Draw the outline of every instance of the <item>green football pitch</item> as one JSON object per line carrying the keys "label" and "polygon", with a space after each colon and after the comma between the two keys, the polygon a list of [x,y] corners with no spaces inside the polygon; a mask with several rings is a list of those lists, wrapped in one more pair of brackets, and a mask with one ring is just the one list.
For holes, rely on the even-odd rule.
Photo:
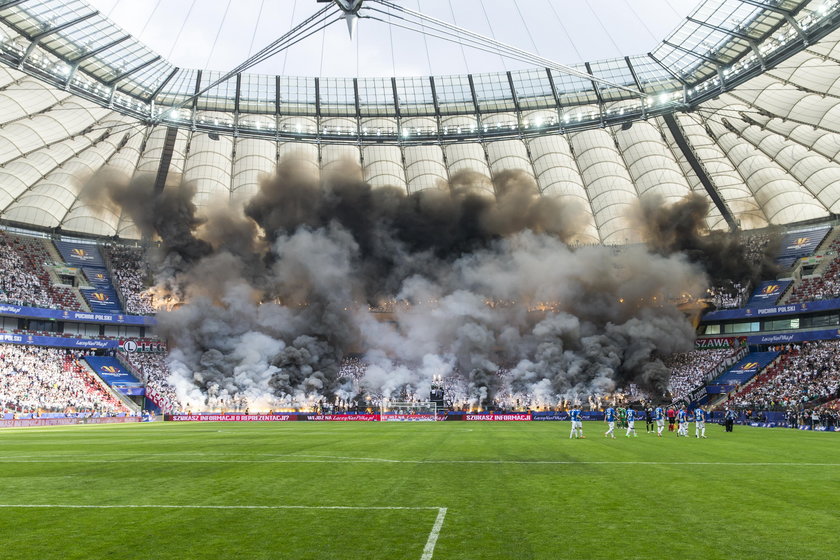
{"label": "green football pitch", "polygon": [[0,430],[0,558],[161,559],[361,559],[704,558],[837,558],[840,550],[840,434],[736,427],[732,434],[710,424],[708,439],[657,437],[641,432],[637,438],[604,440],[602,423],[584,422],[587,439],[569,440],[569,422],[521,423],[221,423],[114,425]]}

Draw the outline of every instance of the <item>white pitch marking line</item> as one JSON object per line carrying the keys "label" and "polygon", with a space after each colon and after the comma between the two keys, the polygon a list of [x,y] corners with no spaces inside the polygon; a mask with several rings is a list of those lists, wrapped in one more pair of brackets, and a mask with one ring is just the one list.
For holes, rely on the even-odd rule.
{"label": "white pitch marking line", "polygon": [[333,510],[436,510],[445,512],[447,508],[441,508],[429,506],[318,506],[296,505],[175,505],[147,504],[124,504],[102,505],[56,504],[0,504],[0,508],[56,508],[79,509],[102,509],[135,508],[184,509],[229,509],[284,510],[294,509]]}
{"label": "white pitch marking line", "polygon": [[508,464],[531,465],[580,465],[675,466],[775,466],[792,467],[803,466],[826,467],[840,467],[840,463],[826,463],[766,462],[678,462],[656,461],[533,461],[511,460],[409,460],[362,458],[350,458],[338,460],[326,458],[324,460],[308,459],[295,460],[293,455],[289,459],[279,460],[226,459],[148,459],[142,457],[136,460],[128,458],[122,459],[99,459],[77,458],[73,456],[55,456],[55,459],[23,459],[0,457],[0,463],[134,463],[141,462],[145,464],[166,463],[195,463],[270,464],[326,463],[331,464],[368,464],[372,463],[389,464],[478,464],[501,465]]}
{"label": "white pitch marking line", "polygon": [[160,505],[152,504],[148,505],[138,504],[110,505],[49,504],[0,504],[0,508],[14,509],[23,508],[29,509],[42,508],[83,509],[111,509],[126,508],[149,509],[208,509],[231,510],[416,510],[437,510],[437,516],[428,537],[420,560],[432,560],[435,547],[447,512],[447,508],[424,506],[323,506],[288,505],[263,506],[259,505]]}
{"label": "white pitch marking line", "polygon": [[420,560],[432,560],[434,551],[440,532],[442,528],[447,511],[447,508],[438,508],[438,513],[435,522],[429,535]]}

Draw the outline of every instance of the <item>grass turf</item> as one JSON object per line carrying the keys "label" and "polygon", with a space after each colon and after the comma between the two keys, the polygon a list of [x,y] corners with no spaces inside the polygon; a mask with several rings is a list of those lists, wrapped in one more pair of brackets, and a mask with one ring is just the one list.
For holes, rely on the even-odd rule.
{"label": "grass turf", "polygon": [[421,559],[441,507],[447,510],[434,551],[434,559],[650,558],[660,556],[691,558],[835,558],[840,547],[840,434],[736,427],[732,435],[710,424],[708,440],[648,436],[605,440],[601,423],[584,422],[588,440],[568,440],[569,423],[312,423],[253,424],[222,423],[115,425],[0,430],[0,505],[160,505],[412,507],[429,509],[290,509],[134,508],[88,509],[0,507],[0,558],[118,558],[122,559],[263,558],[318,559],[322,558]]}

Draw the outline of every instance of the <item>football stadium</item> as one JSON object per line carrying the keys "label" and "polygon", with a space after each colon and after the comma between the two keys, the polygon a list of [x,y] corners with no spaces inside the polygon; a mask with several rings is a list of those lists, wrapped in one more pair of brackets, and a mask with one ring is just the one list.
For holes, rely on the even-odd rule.
{"label": "football stadium", "polygon": [[0,0],[0,535],[0,558],[252,559],[836,558],[840,540],[840,0]]}

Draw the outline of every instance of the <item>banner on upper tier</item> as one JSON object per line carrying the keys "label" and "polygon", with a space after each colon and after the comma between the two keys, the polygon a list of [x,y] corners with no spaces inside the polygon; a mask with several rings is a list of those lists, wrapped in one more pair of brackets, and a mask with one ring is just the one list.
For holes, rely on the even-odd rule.
{"label": "banner on upper tier", "polygon": [[744,347],[747,345],[747,337],[713,337],[711,338],[698,338],[695,342],[695,349],[701,350],[708,349],[732,349]]}
{"label": "banner on upper tier", "polygon": [[148,339],[139,339],[135,340],[131,339],[119,339],[119,349],[127,353],[132,353],[136,352],[143,353],[151,352],[152,353],[162,353],[166,352],[166,345],[163,341]]}
{"label": "banner on upper tier", "polygon": [[748,337],[748,343],[753,345],[764,344],[776,345],[816,340],[830,340],[840,338],[840,330],[835,329],[826,330],[804,331],[800,332],[776,334],[758,335]]}
{"label": "banner on upper tier", "polygon": [[799,313],[807,313],[840,309],[840,299],[830,299],[824,300],[802,303],[770,307],[758,308],[746,308],[719,310],[710,312],[702,317],[701,323],[714,322],[724,320],[761,317]]}
{"label": "banner on upper tier", "polygon": [[531,421],[532,417],[530,413],[520,413],[498,414],[492,413],[490,414],[466,414],[463,420],[470,421]]}
{"label": "banner on upper tier", "polygon": [[99,323],[114,323],[133,326],[152,326],[156,325],[155,317],[118,314],[84,312],[50,309],[4,304],[0,304],[0,315],[63,321],[69,321]]}
{"label": "banner on upper tier", "polygon": [[112,349],[118,347],[118,340],[112,340],[84,339],[18,334],[0,333],[0,343],[5,343],[65,348],[104,349]]}

